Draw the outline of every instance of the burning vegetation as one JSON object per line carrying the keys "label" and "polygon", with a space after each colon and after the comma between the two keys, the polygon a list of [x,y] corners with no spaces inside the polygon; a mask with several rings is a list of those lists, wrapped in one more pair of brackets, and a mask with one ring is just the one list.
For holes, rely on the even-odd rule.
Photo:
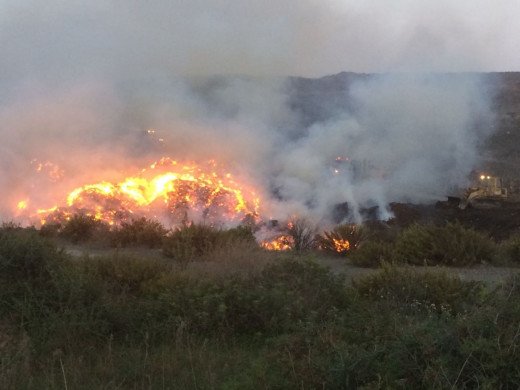
{"label": "burning vegetation", "polygon": [[[62,202],[45,209],[33,209],[29,199],[21,200],[17,205],[19,214],[29,215],[32,220],[36,219],[42,225],[51,222],[64,222],[70,220],[72,215],[80,213],[112,225],[118,225],[125,221],[144,216],[167,221],[172,225],[186,224],[193,220],[199,220],[217,223],[238,222],[244,219],[257,219],[260,201],[253,189],[235,181],[230,173],[224,173],[214,160],[202,165],[183,163],[167,158],[163,158],[141,171],[138,175],[127,177],[118,182],[101,181],[94,184],[86,184],[71,191]],[[42,169],[49,165],[41,165],[37,167]],[[62,172],[53,168],[50,172]]]}
{"label": "burning vegetation", "polygon": [[[64,235],[70,231],[75,240],[82,240],[76,233],[83,235],[83,225],[88,225],[89,232],[102,224],[116,233],[121,232],[123,228],[133,227],[136,221],[156,221],[174,230],[189,226],[194,222],[210,227],[243,225],[250,227],[255,234],[261,248],[272,251],[322,249],[344,255],[358,247],[361,236],[355,225],[341,225],[320,237],[317,227],[309,221],[294,215],[286,222],[271,221],[267,223],[260,218],[260,199],[253,187],[238,182],[213,160],[200,164],[181,162],[168,158],[162,158],[136,174],[125,177],[118,181],[103,181],[78,187],[63,195],[52,207],[41,208],[29,197],[20,200],[16,205],[18,217],[28,218],[31,224],[44,227],[61,226]],[[62,181],[65,177],[65,171],[56,164],[48,161],[42,163],[35,159],[30,162],[35,172],[51,182]],[[165,236],[166,229],[156,236]],[[349,158],[337,158],[344,162]]]}
{"label": "burning vegetation", "polygon": [[343,255],[345,255],[357,249],[363,240],[364,241],[367,237],[367,232],[361,225],[345,224],[337,225],[332,231],[325,231],[318,239],[319,248],[325,250]]}

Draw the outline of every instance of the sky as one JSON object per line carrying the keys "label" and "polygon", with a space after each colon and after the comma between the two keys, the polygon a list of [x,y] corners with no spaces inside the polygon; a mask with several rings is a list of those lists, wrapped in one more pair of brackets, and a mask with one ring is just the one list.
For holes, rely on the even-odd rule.
{"label": "sky", "polygon": [[516,20],[520,12],[520,2],[513,0],[352,0],[153,0],[149,1],[127,0],[46,0],[0,0],[0,46],[3,52],[0,70],[1,79],[17,80],[29,77],[53,81],[57,79],[99,76],[129,78],[194,74],[296,75],[317,77],[342,71],[367,72],[414,72],[509,71],[520,70],[520,50],[516,47],[520,28]]}

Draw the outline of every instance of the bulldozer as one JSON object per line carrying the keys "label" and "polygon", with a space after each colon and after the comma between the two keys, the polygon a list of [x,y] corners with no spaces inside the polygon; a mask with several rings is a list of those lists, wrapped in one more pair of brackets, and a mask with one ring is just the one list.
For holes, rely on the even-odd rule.
{"label": "bulldozer", "polygon": [[459,209],[464,209],[469,205],[475,208],[493,208],[500,207],[502,202],[508,199],[508,189],[502,185],[502,178],[483,174],[479,176],[477,185],[466,190],[461,198],[459,205]]}

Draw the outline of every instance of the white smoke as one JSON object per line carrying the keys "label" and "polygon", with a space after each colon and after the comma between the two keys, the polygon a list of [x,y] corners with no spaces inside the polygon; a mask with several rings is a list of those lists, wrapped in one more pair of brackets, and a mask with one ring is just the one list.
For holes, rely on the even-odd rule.
{"label": "white smoke", "polygon": [[[362,219],[366,208],[377,206],[380,219],[388,217],[387,203],[394,201],[432,201],[445,196],[450,187],[461,184],[478,161],[477,142],[489,133],[489,95],[476,74],[424,74],[414,73],[358,77],[350,84],[342,78],[323,80],[323,91],[301,88],[302,80],[286,79],[287,75],[324,75],[344,70],[365,71],[443,71],[516,69],[520,66],[513,24],[508,23],[518,5],[484,0],[469,2],[397,1],[394,7],[383,1],[273,1],[196,0],[188,2],[156,0],[149,2],[111,0],[82,2],[56,0],[44,1],[0,2],[0,193],[0,218],[11,218],[20,198],[36,199],[41,206],[79,185],[117,177],[121,171],[138,170],[151,160],[166,155],[176,159],[205,160],[216,159],[258,188],[263,201],[265,217],[281,218],[294,214],[308,214],[316,220],[331,220],[334,206],[348,201],[351,220]],[[33,175],[32,159],[55,162],[65,170],[65,180],[43,183]],[[165,140],[159,145],[142,135],[151,127]],[[349,158],[349,162],[335,162],[337,157]]]}
{"label": "white smoke", "polygon": [[[354,220],[362,218],[360,209],[378,205],[380,217],[384,219],[389,216],[387,207],[390,202],[430,202],[444,199],[452,188],[466,184],[466,177],[478,161],[478,142],[491,133],[489,102],[483,95],[484,89],[477,76],[449,75],[390,75],[374,77],[351,85],[349,101],[350,108],[337,117],[310,127],[307,135],[294,142],[288,142],[282,146],[275,164],[283,167],[278,174],[272,172],[283,198],[294,199],[324,217],[335,203],[349,202]],[[335,157],[348,157],[348,162],[333,164]]]}

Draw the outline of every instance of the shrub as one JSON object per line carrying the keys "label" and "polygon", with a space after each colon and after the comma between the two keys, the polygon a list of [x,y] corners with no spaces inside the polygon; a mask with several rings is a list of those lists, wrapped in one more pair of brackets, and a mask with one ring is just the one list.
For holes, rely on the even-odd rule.
{"label": "shrub", "polygon": [[147,219],[143,217],[139,219],[135,219],[130,222],[123,222],[120,227],[116,228],[111,235],[111,239],[112,245],[119,247],[120,246],[124,247],[133,245],[138,246],[144,246],[152,248],[160,247],[164,238],[168,231],[162,226],[160,222]]}
{"label": "shrub", "polygon": [[105,285],[103,289],[115,294],[119,294],[123,293],[133,295],[141,294],[143,290],[151,283],[160,279],[165,275],[172,272],[172,265],[165,261],[151,258],[145,259],[132,256],[124,256],[117,255],[113,256],[101,257],[90,259],[82,263],[82,271],[91,278],[89,282],[97,282]]}
{"label": "shrub", "polygon": [[3,226],[0,230],[0,278],[13,282],[17,281],[21,282],[25,279],[29,282],[33,279],[45,279],[50,271],[49,267],[61,256],[56,247],[52,242],[40,236],[34,228],[29,228],[23,229],[19,227],[7,226]]}
{"label": "shrub", "polygon": [[393,255],[393,260],[397,262],[421,265],[437,265],[460,266],[479,264],[492,261],[495,249],[495,244],[489,237],[474,230],[465,228],[458,223],[448,223],[442,227],[431,225],[414,225],[408,228],[397,238]]}
{"label": "shrub", "polygon": [[311,222],[304,218],[297,218],[290,222],[288,230],[288,234],[292,239],[291,245],[291,249],[298,251],[303,251],[312,249],[317,245],[316,238],[317,227],[312,224]]}
{"label": "shrub", "polygon": [[351,253],[355,252],[362,242],[362,241],[366,239],[367,233],[366,229],[362,225],[342,224],[337,226],[331,231],[325,231],[318,239],[320,248],[330,252],[344,256]]}
{"label": "shrub", "polygon": [[[246,334],[253,335],[259,332],[276,335],[282,332],[288,332],[300,326],[302,321],[321,321],[337,312],[338,308],[345,308],[349,303],[343,279],[330,273],[327,269],[318,265],[312,261],[286,258],[276,263],[268,265],[259,273],[251,275],[234,274],[224,279],[186,279],[182,280],[174,275],[166,276],[164,282],[160,281],[149,286],[161,301],[165,302],[172,316],[183,321],[191,329],[203,335],[228,336],[234,337]],[[162,317],[169,314],[163,310],[159,312]]]}
{"label": "shrub", "polygon": [[457,277],[448,275],[445,271],[438,270],[420,271],[408,267],[402,268],[384,263],[382,269],[376,273],[362,277],[353,283],[355,288],[362,295],[377,300],[387,300],[395,303],[396,307],[407,309],[419,309],[433,310],[438,312],[449,311],[460,311],[465,304],[475,302],[479,296],[478,291],[482,290],[484,286],[481,282],[463,282]]}
{"label": "shrub", "polygon": [[2,223],[0,227],[0,232],[3,232],[17,230],[23,230],[23,229],[20,224],[18,224],[13,221],[10,221],[6,222],[2,222]]}
{"label": "shrub", "polygon": [[349,259],[352,264],[361,267],[379,267],[384,262],[392,262],[393,246],[386,242],[368,240],[358,247],[359,248],[349,255]]}
{"label": "shrub", "polygon": [[199,258],[215,250],[234,245],[238,242],[246,242],[254,243],[255,241],[253,234],[250,228],[242,226],[226,230],[215,229],[214,227],[198,224],[193,224],[178,228],[170,233],[163,241],[162,251],[167,256],[181,262],[185,263]]}
{"label": "shrub", "polygon": [[42,225],[40,229],[40,235],[44,237],[57,237],[61,231],[62,227],[63,226],[59,223],[47,223],[43,225]]}
{"label": "shrub", "polygon": [[60,236],[75,243],[90,241],[94,240],[105,241],[109,230],[108,224],[102,221],[95,219],[95,217],[83,214],[75,214],[64,226],[60,234]]}

